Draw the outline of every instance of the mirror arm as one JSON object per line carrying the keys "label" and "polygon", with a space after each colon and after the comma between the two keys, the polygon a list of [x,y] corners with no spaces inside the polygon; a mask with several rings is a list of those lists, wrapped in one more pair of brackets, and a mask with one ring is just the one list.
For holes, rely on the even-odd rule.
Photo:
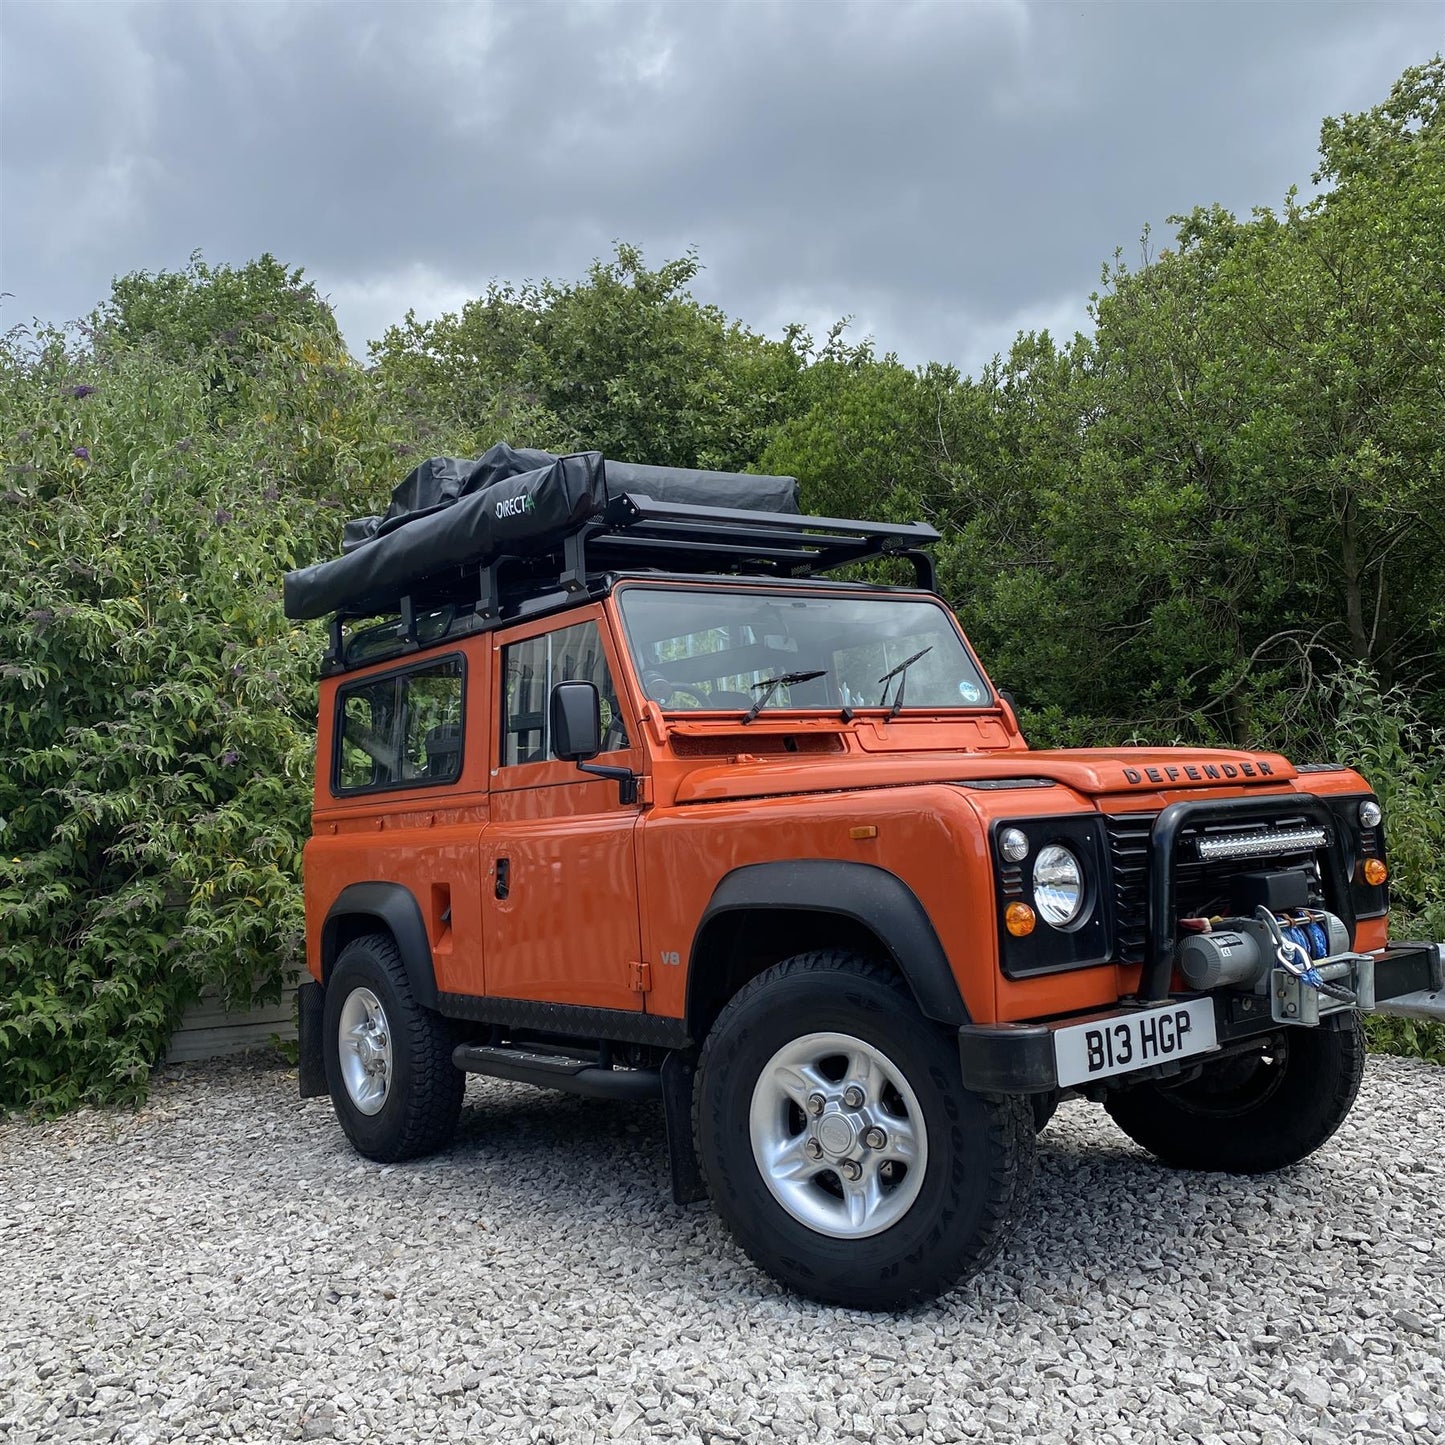
{"label": "mirror arm", "polygon": [[619,802],[624,805],[632,805],[637,803],[639,798],[638,782],[640,777],[631,769],[626,767],[598,764],[579,761],[574,764],[580,771],[600,777],[615,779],[619,782]]}

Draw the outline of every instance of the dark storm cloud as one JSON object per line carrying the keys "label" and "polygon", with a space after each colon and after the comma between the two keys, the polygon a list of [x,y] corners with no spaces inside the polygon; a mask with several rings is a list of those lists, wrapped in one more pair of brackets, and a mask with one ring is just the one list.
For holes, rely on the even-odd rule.
{"label": "dark storm cloud", "polygon": [[178,265],[198,245],[213,260],[241,260],[267,249],[308,270],[331,296],[354,351],[407,309],[453,308],[492,278],[575,277],[617,237],[643,244],[654,263],[696,244],[707,269],[697,290],[750,324],[774,331],[791,318],[822,326],[841,312],[912,361],[934,356],[974,366],[1022,327],[1082,325],[1084,301],[1116,245],[1135,255],[1140,226],[1197,203],[1276,204],[1290,182],[1307,183],[1321,116],[1376,103],[1403,66],[1428,57],[1445,39],[1435,4],[671,4],[69,4],[11,0],[0,11],[0,278],[7,319],[73,317],[96,303],[117,271]]}

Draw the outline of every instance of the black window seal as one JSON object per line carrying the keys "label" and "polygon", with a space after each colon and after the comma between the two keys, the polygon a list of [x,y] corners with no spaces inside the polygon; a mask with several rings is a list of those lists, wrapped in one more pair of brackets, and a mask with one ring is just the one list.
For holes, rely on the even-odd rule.
{"label": "black window seal", "polygon": [[[345,683],[338,688],[333,706],[333,738],[330,783],[332,797],[347,799],[375,794],[410,792],[432,788],[454,786],[459,782],[466,765],[468,668],[466,655],[458,650],[438,656],[433,655],[406,665],[371,674]],[[450,663],[456,663],[460,671],[461,689],[461,715],[459,724],[462,746],[455,775],[447,778],[405,780],[370,784],[362,787],[346,788],[340,785],[341,750],[344,737],[344,710],[347,696],[382,682],[396,682],[408,676],[444,670]]]}

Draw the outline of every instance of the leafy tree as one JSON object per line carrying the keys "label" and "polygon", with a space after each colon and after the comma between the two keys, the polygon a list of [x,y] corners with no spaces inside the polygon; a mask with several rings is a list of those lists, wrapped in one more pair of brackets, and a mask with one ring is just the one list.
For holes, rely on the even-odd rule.
{"label": "leafy tree", "polygon": [[92,323],[102,336],[128,346],[146,344],[159,356],[178,363],[190,362],[202,353],[215,352],[232,364],[262,351],[265,338],[289,334],[313,353],[310,360],[338,361],[346,352],[332,313],[299,268],[289,269],[268,252],[240,267],[210,266],[196,250],[184,271],[132,272],[113,281],[111,296],[96,312]]}
{"label": "leafy tree", "polygon": [[1445,68],[1438,62],[1407,72],[1381,108],[1325,125],[1318,182],[1334,184],[1306,205],[1291,194],[1279,216],[1263,210],[1244,222],[1215,207],[1181,219],[1177,248],[1134,273],[1116,264],[1095,307],[1096,335],[1077,346],[1068,390],[1081,431],[1077,483],[1060,492],[1051,536],[1055,576],[1085,580],[1093,597],[1100,644],[1080,648],[1074,684],[1082,701],[1086,679],[1118,716],[1146,714],[1188,735],[1249,739],[1286,736],[1319,668],[1349,658],[1369,664],[1385,680],[1435,671],[1441,660],[1441,612],[1435,570],[1445,492],[1445,335],[1439,303],[1445,279],[1445,137],[1440,108]]}
{"label": "leafy tree", "polygon": [[411,314],[371,349],[377,377],[395,403],[426,415],[479,451],[500,438],[562,450],[591,448],[627,461],[740,470],[757,460],[769,429],[787,414],[801,361],[792,341],[770,342],[693,299],[687,290],[700,268],[694,253],[648,270],[639,249],[619,243],[613,261],[595,263],[582,283],[528,282],[520,286],[495,284],[458,314],[423,323]]}
{"label": "leafy tree", "polygon": [[1027,680],[1035,709],[1076,706],[1073,629],[1091,627],[1087,607],[1076,625],[1072,614],[1056,618],[1071,580],[1054,565],[1053,513],[1057,497],[1075,474],[1078,437],[1069,358],[1045,335],[1019,337],[1009,357],[990,364],[976,382],[939,363],[910,370],[891,355],[878,360],[869,346],[843,347],[836,331],[830,346],[805,372],[800,388],[803,409],[776,430],[761,463],[765,470],[796,473],[802,480],[805,509],[823,513],[928,520],[944,534],[935,552],[942,591],[958,612],[995,676],[1008,685]]}
{"label": "leafy tree", "polygon": [[[940,363],[911,369],[834,329],[819,348],[797,327],[771,342],[693,299],[694,254],[652,269],[626,244],[576,283],[497,284],[453,316],[391,328],[359,369],[304,274],[274,259],[121,277],[86,329],[0,338],[0,1075],[0,1109],[139,1097],[183,1004],[207,980],[236,1000],[271,994],[302,946],[298,854],[307,829],[319,634],[281,617],[280,573],[335,552],[343,518],[376,508],[401,473],[429,451],[478,451],[500,438],[562,450],[591,446],[627,460],[798,474],[810,511],[935,521],[941,582],[996,677],[1021,695],[1035,743],[1193,740],[1262,743],[1359,764],[1389,809],[1399,932],[1445,931],[1440,759],[1445,712],[1445,604],[1437,578],[1445,504],[1445,62],[1409,69],[1379,107],[1324,122],[1317,195],[1242,219],[1210,207],[1178,219],[1176,244],[1137,267],[1107,267],[1090,337],[1025,336],[973,380]],[[1441,1032],[1380,1025],[1378,1042],[1442,1058]]]}

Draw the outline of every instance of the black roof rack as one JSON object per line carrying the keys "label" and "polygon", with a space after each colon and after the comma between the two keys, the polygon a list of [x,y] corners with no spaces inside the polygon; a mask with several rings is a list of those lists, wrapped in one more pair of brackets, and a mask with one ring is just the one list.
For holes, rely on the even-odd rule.
{"label": "black roof rack", "polygon": [[932,559],[919,549],[940,539],[937,530],[923,523],[896,524],[661,502],[645,496],[625,494],[610,500],[600,520],[586,524],[576,536],[585,569],[654,567],[698,572],[755,573],[788,577],[809,576],[882,555],[902,555],[912,560],[919,587],[934,587]]}
{"label": "black roof rack", "polygon": [[[601,514],[560,539],[558,548],[530,556],[497,555],[484,564],[450,569],[426,578],[397,600],[402,635],[415,646],[417,615],[449,606],[468,609],[478,621],[497,619],[504,596],[586,592],[592,579],[611,572],[660,571],[711,575],[809,578],[854,563],[895,555],[911,563],[918,588],[936,590],[933,560],[923,548],[941,538],[935,527],[921,523],[899,524],[656,501],[644,495],[624,494],[611,498]],[[331,616],[332,661],[343,659],[341,622],[379,614],[343,608]]]}

